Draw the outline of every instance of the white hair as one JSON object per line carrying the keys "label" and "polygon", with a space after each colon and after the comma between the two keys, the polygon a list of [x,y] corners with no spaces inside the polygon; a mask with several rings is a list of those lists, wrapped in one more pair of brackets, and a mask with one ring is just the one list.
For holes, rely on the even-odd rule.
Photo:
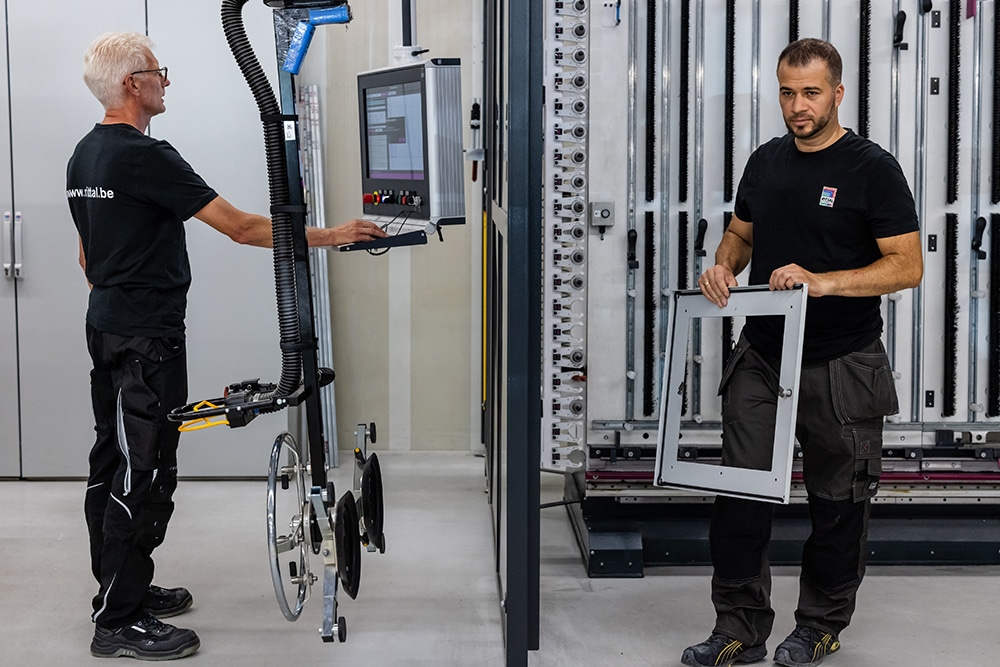
{"label": "white hair", "polygon": [[106,110],[116,108],[122,105],[125,99],[124,81],[126,76],[132,72],[149,68],[147,51],[151,52],[154,43],[146,36],[135,32],[126,33],[107,33],[97,38],[90,46],[85,55],[83,76],[85,83]]}

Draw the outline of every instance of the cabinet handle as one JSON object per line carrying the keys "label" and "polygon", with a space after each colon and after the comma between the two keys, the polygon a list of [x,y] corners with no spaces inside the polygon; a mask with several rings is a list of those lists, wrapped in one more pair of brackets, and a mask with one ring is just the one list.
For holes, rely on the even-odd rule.
{"label": "cabinet handle", "polygon": [[23,253],[22,230],[22,216],[21,212],[15,212],[13,225],[14,241],[13,245],[14,249],[13,280],[23,280],[24,278],[21,257]]}
{"label": "cabinet handle", "polygon": [[3,232],[0,238],[0,248],[2,248],[3,264],[3,274],[6,280],[13,280],[12,245],[13,240],[11,212],[6,210],[3,215]]}

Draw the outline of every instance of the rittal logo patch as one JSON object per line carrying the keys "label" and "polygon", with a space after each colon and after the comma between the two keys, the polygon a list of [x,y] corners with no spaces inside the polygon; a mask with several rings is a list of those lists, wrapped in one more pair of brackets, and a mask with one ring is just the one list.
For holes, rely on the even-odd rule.
{"label": "rittal logo patch", "polygon": [[825,186],[824,185],[819,203],[820,206],[833,208],[837,192],[837,188]]}

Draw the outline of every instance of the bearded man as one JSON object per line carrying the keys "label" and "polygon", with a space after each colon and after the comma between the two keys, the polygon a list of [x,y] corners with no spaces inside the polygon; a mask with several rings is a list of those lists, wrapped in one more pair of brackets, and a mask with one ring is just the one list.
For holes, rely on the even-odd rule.
{"label": "bearded man", "polygon": [[[841,56],[831,44],[812,38],[789,43],[778,59],[779,103],[789,132],[762,145],[750,156],[738,189],[734,215],[715,254],[715,263],[698,280],[702,295],[721,307],[726,305],[737,276],[749,265],[749,284],[767,284],[773,291],[809,284],[796,433],[802,452],[812,531],[803,548],[796,628],[775,650],[774,662],[790,667],[815,666],[841,647],[839,637],[851,620],[864,572],[870,503],[880,483],[883,419],[899,410],[892,374],[882,342],[881,296],[918,285],[923,273],[919,228],[913,198],[900,167],[891,154],[839,124],[838,109],[844,95]],[[773,513],[773,504],[717,496],[709,534],[713,565],[712,598],[718,620],[708,640],[684,650],[682,664],[696,667],[752,663],[764,660],[775,614],[771,607],[768,553]],[[722,377],[723,465],[762,470],[770,469],[782,348],[783,317],[749,317]]]}

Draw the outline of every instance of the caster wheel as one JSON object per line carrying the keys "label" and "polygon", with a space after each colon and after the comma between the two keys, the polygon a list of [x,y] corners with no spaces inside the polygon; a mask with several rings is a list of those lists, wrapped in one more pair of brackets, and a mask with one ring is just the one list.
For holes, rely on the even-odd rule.
{"label": "caster wheel", "polygon": [[345,618],[342,616],[338,618],[337,629],[339,642],[345,643],[347,639],[347,626]]}
{"label": "caster wheel", "polygon": [[[268,477],[267,494],[267,533],[269,558],[272,581],[280,611],[287,620],[294,621],[299,617],[308,595],[310,573],[308,568],[310,507],[305,494],[305,467],[301,462],[299,450],[293,438],[286,432],[277,437],[272,448]],[[290,496],[295,512],[289,522],[289,533],[279,534],[278,495]],[[279,489],[283,489],[283,478],[294,482],[294,494],[279,494]],[[287,464],[283,466],[281,462],[282,454],[287,455]],[[283,572],[282,563],[287,563],[288,575]],[[282,505],[287,510],[288,504],[287,500]],[[286,591],[286,581],[290,585]]]}

